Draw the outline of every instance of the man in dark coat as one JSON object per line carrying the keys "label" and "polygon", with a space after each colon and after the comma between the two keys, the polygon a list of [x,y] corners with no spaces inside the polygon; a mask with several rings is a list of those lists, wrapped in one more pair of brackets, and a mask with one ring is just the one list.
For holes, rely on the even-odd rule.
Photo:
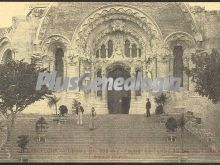
{"label": "man in dark coat", "polygon": [[150,117],[150,112],[151,104],[148,98],[147,97],[146,108],[147,117]]}

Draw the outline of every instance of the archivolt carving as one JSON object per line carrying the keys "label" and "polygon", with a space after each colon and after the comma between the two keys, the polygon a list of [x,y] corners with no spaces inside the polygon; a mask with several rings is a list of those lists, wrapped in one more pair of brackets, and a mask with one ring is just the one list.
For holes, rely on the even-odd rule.
{"label": "archivolt carving", "polygon": [[[124,30],[125,36],[124,34],[125,38],[126,38],[133,42],[133,43],[137,42],[137,45],[139,45],[141,49],[146,48],[149,46],[145,43],[148,42],[142,38],[143,36],[137,34],[134,30],[129,28],[125,28]],[[112,30],[108,28],[106,29],[96,37],[96,42],[92,44],[95,46],[91,46],[94,48],[92,49],[99,47],[101,46],[99,45],[103,43],[103,41],[101,41],[109,35],[110,37]],[[88,50],[90,48],[89,46]],[[95,54],[95,52],[92,53]]]}
{"label": "archivolt carving", "polygon": [[121,67],[127,71],[130,72],[130,68],[129,64],[124,63],[126,62],[122,62],[116,61],[118,62],[111,63],[111,65],[107,65],[106,69],[107,73],[112,71],[113,70],[117,67],[119,67],[117,66]]}
{"label": "archivolt carving", "polygon": [[[130,21],[134,23],[141,29],[146,33],[146,37],[150,40],[154,40],[156,39],[161,40],[162,36],[160,31],[157,25],[151,19],[141,12],[135,9],[133,9],[123,6],[124,7],[118,6],[109,6],[94,13],[87,18],[80,27],[78,27],[74,35],[74,37],[72,38],[74,42],[72,43],[76,43],[78,47],[83,50],[86,50],[88,37],[89,37],[90,33],[98,26],[109,20],[121,19]],[[124,29],[124,26],[120,25],[114,28],[118,29]]]}
{"label": "archivolt carving", "polygon": [[63,45],[65,50],[69,49],[70,47],[70,42],[66,37],[59,35],[55,35],[51,36],[46,39],[42,42],[42,46],[40,47],[42,47],[42,51],[44,55],[48,53],[47,52],[49,48],[50,44],[54,43],[58,43]]}
{"label": "archivolt carving", "polygon": [[173,49],[173,47],[178,44],[184,47],[183,48],[183,49],[195,47],[196,45],[195,39],[189,34],[184,32],[177,32],[173,33],[166,38],[165,41],[165,46],[169,47],[172,51]]}

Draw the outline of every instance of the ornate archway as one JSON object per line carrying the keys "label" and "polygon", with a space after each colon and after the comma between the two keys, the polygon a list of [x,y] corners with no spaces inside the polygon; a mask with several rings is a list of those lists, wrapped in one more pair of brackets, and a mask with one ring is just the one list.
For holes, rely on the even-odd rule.
{"label": "ornate archway", "polygon": [[[171,34],[165,39],[165,45],[169,50],[171,54],[170,56],[169,63],[173,66],[170,66],[173,76],[182,78],[181,79],[181,87],[184,87],[186,82],[184,84],[184,77],[186,76],[183,71],[184,71],[184,66],[189,66],[189,60],[191,56],[192,53],[196,50],[197,46],[197,44],[195,38],[189,34],[185,32],[175,32]],[[189,80],[187,80],[188,87],[187,87],[189,90]]]}
{"label": "ornate archway", "polygon": [[104,58],[112,58],[116,57],[122,59],[130,57],[140,58],[145,57],[146,53],[152,50],[152,48],[161,45],[162,39],[162,35],[159,28],[155,22],[148,16],[137,9],[131,7],[118,5],[116,6],[108,5],[110,6],[104,7],[99,9],[94,12],[82,22],[75,31],[73,35],[72,41],[74,50],[73,54],[77,54],[79,56],[83,56],[88,58],[93,59],[97,57]]}
{"label": "ornate archway", "polygon": [[54,35],[49,37],[42,42],[41,47],[42,54],[41,59],[44,66],[45,67],[46,67],[50,70],[57,70],[57,76],[59,77],[63,77],[67,75],[67,68],[69,53],[71,48],[70,43],[70,42],[65,36],[59,35]]}

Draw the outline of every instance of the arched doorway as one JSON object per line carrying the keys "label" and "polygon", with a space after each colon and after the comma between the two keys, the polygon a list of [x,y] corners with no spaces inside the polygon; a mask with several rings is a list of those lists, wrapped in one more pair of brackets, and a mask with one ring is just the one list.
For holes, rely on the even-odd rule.
{"label": "arched doorway", "polygon": [[[119,91],[115,91],[114,88],[111,92],[109,89],[107,93],[108,109],[110,114],[129,114],[130,105],[131,95],[131,91],[127,91],[123,90]],[[118,65],[116,66],[107,73],[108,77],[112,77],[113,79],[114,80],[119,77],[123,77],[125,80],[130,77],[130,75],[129,71],[126,70],[121,66]]]}
{"label": "arched doorway", "polygon": [[2,62],[5,63],[10,62],[8,61],[12,60],[13,56],[12,58],[12,50],[11,49],[7,49],[4,53],[2,58]]}

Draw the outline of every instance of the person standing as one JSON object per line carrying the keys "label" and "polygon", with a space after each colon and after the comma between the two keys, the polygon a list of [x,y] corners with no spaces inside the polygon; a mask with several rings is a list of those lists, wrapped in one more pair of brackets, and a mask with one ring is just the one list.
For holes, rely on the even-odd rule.
{"label": "person standing", "polygon": [[77,119],[77,123],[78,125],[82,125],[83,123],[83,115],[84,111],[83,107],[82,107],[80,102],[79,101],[78,106],[76,110],[76,113],[78,117]]}
{"label": "person standing", "polygon": [[148,117],[150,117],[150,112],[151,104],[149,100],[149,98],[147,98],[146,107],[147,118]]}
{"label": "person standing", "polygon": [[94,130],[95,129],[95,125],[94,121],[96,116],[96,112],[94,107],[92,107],[90,114],[90,119],[89,128],[90,130]]}

